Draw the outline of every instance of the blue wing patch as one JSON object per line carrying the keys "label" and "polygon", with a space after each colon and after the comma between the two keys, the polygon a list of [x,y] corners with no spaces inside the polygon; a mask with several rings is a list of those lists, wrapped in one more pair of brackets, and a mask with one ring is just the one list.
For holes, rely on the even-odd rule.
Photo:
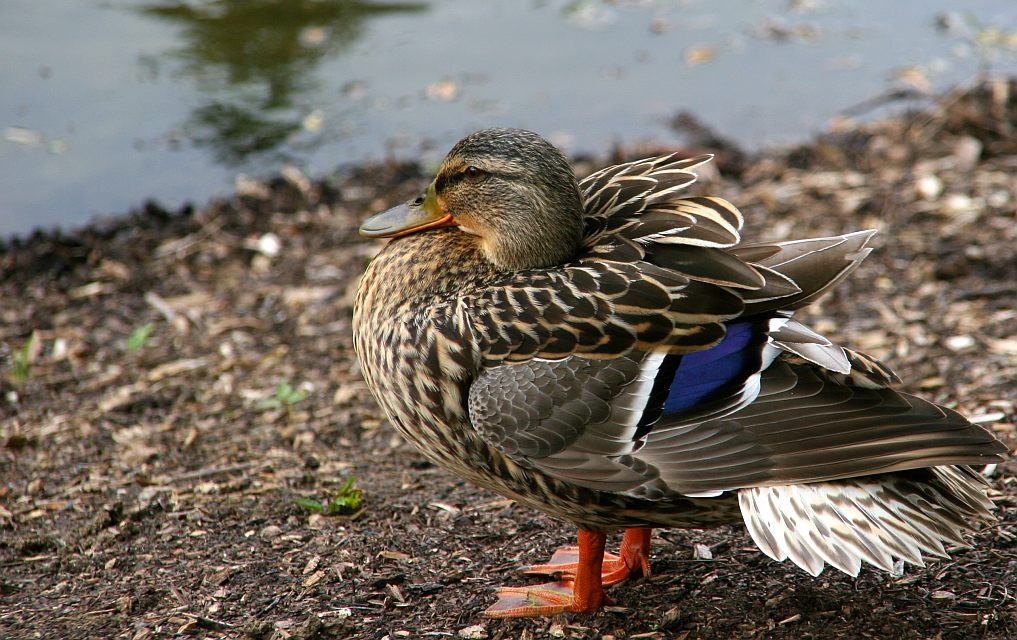
{"label": "blue wing patch", "polygon": [[768,320],[761,323],[757,321],[741,321],[729,323],[725,337],[719,344],[707,350],[682,356],[664,405],[664,414],[671,414],[685,411],[711,399],[736,385],[740,386],[749,376],[759,371],[762,363],[762,348],[767,339]]}
{"label": "blue wing patch", "polygon": [[717,399],[722,399],[739,390],[747,378],[761,370],[763,350],[768,338],[769,316],[727,322],[725,337],[720,343],[707,350],[684,355],[667,356],[659,369],[635,437],[639,438],[647,433],[652,425],[664,416],[678,414]]}

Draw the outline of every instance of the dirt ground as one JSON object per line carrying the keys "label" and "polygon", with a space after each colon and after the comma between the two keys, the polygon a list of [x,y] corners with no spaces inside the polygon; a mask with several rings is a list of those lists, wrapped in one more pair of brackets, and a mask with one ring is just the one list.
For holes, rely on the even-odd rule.
{"label": "dirt ground", "polygon": [[[235,194],[196,210],[167,212],[156,206],[67,235],[41,234],[0,247],[0,638],[417,638],[1017,638],[1017,464],[999,465],[990,478],[1000,521],[973,538],[973,547],[894,577],[866,568],[856,580],[829,570],[816,579],[758,553],[742,528],[656,532],[652,576],[611,589],[615,606],[594,616],[562,616],[550,620],[488,621],[481,618],[496,585],[529,583],[516,567],[545,558],[575,534],[569,527],[459,481],[424,461],[387,425],[360,378],[351,343],[351,306],[358,276],[379,245],[357,238],[359,219],[417,193],[427,179],[418,165],[358,168],[315,182],[291,170],[268,182],[240,181]],[[711,134],[690,147],[719,146],[718,172],[705,174],[697,192],[723,195],[744,209],[751,239],[789,238],[877,227],[876,249],[858,273],[809,314],[817,329],[890,363],[914,390],[983,422],[1013,447],[1017,387],[1017,81],[998,79],[941,97],[909,113],[861,126],[849,123],[805,146],[750,156]],[[351,475],[364,498],[354,513],[325,517],[294,504],[294,498],[329,499]],[[607,161],[583,159],[576,164],[585,173]],[[663,150],[635,149],[614,159]]]}

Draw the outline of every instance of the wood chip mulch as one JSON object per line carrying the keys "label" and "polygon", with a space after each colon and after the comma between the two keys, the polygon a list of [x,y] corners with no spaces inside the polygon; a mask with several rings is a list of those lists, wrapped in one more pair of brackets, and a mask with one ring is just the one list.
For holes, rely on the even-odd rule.
{"label": "wood chip mulch", "polygon": [[[235,193],[197,210],[163,211],[158,205],[69,234],[38,234],[0,247],[0,638],[547,638],[1017,638],[1017,464],[1001,464],[990,477],[1000,520],[951,557],[892,576],[866,568],[856,580],[829,570],[817,579],[761,555],[741,528],[657,532],[652,577],[611,589],[614,606],[594,616],[560,616],[551,620],[489,621],[480,618],[498,584],[526,584],[516,567],[542,559],[574,534],[568,527],[466,484],[425,463],[386,423],[359,376],[351,344],[351,306],[358,276],[379,245],[357,238],[359,220],[418,192],[427,179],[418,165],[391,165],[353,169],[316,182],[291,169],[268,181],[240,180]],[[721,149],[719,172],[704,175],[698,192],[722,195],[744,209],[751,238],[791,238],[878,228],[874,251],[856,275],[807,314],[816,329],[890,363],[913,390],[982,422],[1014,447],[1017,409],[1017,81],[1003,78],[956,90],[912,112],[822,136],[802,147],[749,156]],[[325,517],[294,504],[295,497],[328,501],[352,475],[365,497],[352,513]],[[599,164],[582,160],[580,172]]]}

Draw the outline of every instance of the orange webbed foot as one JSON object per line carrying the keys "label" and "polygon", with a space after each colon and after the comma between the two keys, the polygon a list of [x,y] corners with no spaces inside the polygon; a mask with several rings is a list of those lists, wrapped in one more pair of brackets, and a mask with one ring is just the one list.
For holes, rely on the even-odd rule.
{"label": "orange webbed foot", "polygon": [[576,596],[572,579],[524,587],[502,587],[497,590],[498,600],[483,613],[485,617],[494,618],[548,617],[566,612],[577,613],[591,613],[597,611],[606,601],[601,590],[599,598],[585,599]]}
{"label": "orange webbed foot", "polygon": [[[607,553],[603,553],[602,574],[602,586],[610,586],[619,583],[635,575],[650,576],[649,553],[651,528],[632,528],[626,530],[618,555]],[[579,566],[580,547],[575,546],[558,548],[547,563],[527,566],[522,568],[523,573],[539,575],[559,576],[565,579],[574,579]]]}
{"label": "orange webbed foot", "polygon": [[498,601],[483,613],[490,618],[538,617],[550,616],[565,612],[580,613],[592,613],[609,602],[602,587],[616,584],[635,574],[649,575],[649,551],[651,530],[647,528],[626,529],[619,555],[604,554],[605,534],[580,528],[578,546],[558,549],[547,563],[524,567],[526,573],[561,576],[561,581],[526,587],[505,587],[497,589]]}

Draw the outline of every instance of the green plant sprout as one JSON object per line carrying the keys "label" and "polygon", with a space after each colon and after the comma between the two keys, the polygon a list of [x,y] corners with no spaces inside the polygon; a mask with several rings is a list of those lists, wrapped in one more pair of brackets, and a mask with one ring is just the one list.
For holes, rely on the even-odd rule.
{"label": "green plant sprout", "polygon": [[284,409],[289,413],[294,405],[305,399],[308,395],[307,391],[302,389],[293,387],[289,382],[284,380],[278,384],[274,397],[268,398],[261,402],[260,406],[264,408],[277,409]]}
{"label": "green plant sprout", "polygon": [[357,511],[361,506],[363,495],[362,490],[353,486],[356,480],[355,476],[349,476],[339,488],[334,498],[324,504],[312,498],[294,498],[293,503],[302,509],[328,516],[348,514]]}
{"label": "green plant sprout", "polygon": [[12,382],[21,390],[31,377],[32,363],[36,356],[39,343],[38,333],[34,330],[28,340],[22,347],[13,353],[13,363],[11,375]]}
{"label": "green plant sprout", "polygon": [[154,329],[154,323],[148,323],[139,327],[132,332],[128,338],[126,345],[128,350],[132,352],[137,351],[149,345],[149,339]]}

